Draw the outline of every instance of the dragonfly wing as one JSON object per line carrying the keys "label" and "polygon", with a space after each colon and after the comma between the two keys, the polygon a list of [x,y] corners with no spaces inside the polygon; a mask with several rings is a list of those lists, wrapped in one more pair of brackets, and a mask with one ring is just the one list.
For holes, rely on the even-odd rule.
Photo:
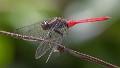
{"label": "dragonfly wing", "polygon": [[[58,32],[53,31],[51,32],[51,39],[54,42],[58,43],[58,44],[61,44],[62,41],[64,37],[67,36],[68,33],[68,28],[66,26],[63,26],[61,28],[56,29]],[[61,34],[58,34],[61,33]],[[60,32],[58,33],[58,32]]]}
{"label": "dragonfly wing", "polygon": [[37,22],[33,24],[26,26],[21,27],[14,30],[15,33],[24,34],[24,35],[38,37],[39,38],[40,37],[44,37],[46,33],[47,34],[49,32],[51,32],[52,39],[51,37],[52,40],[54,38],[55,39],[61,36],[59,35],[61,34],[59,34],[55,32],[54,33],[54,29],[62,33],[63,33],[64,36],[66,36],[67,32],[67,27],[64,25],[60,27],[62,28],[56,28],[61,25],[61,22],[56,23],[55,26],[50,26],[52,27],[48,30],[43,30],[41,26],[41,22],[42,23],[46,21],[48,22],[51,21],[51,17],[50,19],[47,19],[43,21]]}
{"label": "dragonfly wing", "polygon": [[[41,22],[37,22],[33,24],[21,27],[14,30],[14,33],[17,33],[29,36],[39,37],[43,37],[46,33],[47,35],[48,30],[43,30],[41,26],[41,23],[45,22],[43,21],[39,21]],[[47,20],[49,20],[48,18]],[[45,19],[45,21],[46,21],[46,20]]]}
{"label": "dragonfly wing", "polygon": [[40,45],[39,46],[36,51],[35,58],[37,59],[44,55],[51,47],[49,44],[49,43],[42,41]]}
{"label": "dragonfly wing", "polygon": [[[56,29],[59,31],[64,34],[61,36],[60,34],[53,31],[51,33],[51,38],[49,40],[58,44],[62,44],[61,43],[63,39],[65,35],[66,36],[68,33],[67,27],[63,26],[64,27],[60,29]],[[59,51],[58,52],[60,51],[56,50],[56,46],[58,45],[51,43],[50,44],[52,47],[52,49],[46,61],[46,63],[47,63],[49,59],[53,52]]]}

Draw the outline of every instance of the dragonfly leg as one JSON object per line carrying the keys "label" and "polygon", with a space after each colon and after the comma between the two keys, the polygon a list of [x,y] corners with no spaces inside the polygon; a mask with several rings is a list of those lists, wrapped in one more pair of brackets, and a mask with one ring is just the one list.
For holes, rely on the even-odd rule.
{"label": "dragonfly leg", "polygon": [[54,30],[54,31],[62,36],[63,36],[63,33],[57,30]]}
{"label": "dragonfly leg", "polygon": [[51,38],[51,32],[48,32],[47,35],[47,37]]}
{"label": "dragonfly leg", "polygon": [[53,52],[53,47],[46,61],[46,63],[47,63]]}

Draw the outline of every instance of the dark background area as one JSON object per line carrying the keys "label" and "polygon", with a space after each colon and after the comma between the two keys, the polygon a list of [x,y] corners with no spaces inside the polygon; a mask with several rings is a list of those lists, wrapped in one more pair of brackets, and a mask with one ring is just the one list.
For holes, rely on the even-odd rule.
{"label": "dark background area", "polygon": [[[113,18],[111,18],[107,21],[106,21],[99,23],[87,23],[76,25],[75,26],[70,28],[68,36],[64,39],[62,45],[63,45],[74,50],[93,56],[111,63],[120,66],[120,12],[120,1],[118,0],[0,0],[0,30],[3,30],[13,32],[16,28],[34,23],[44,19],[55,17],[61,17],[67,19],[67,20],[72,19],[78,20],[79,19],[84,19],[94,17],[106,16],[110,16]],[[103,68],[103,67],[94,63],[77,58],[66,53],[61,54],[55,53],[51,56],[49,61],[46,64],[45,62],[49,53],[49,52],[39,59],[37,61],[34,56],[36,49],[40,43],[36,42],[31,42],[19,39],[16,39],[8,36],[0,35],[0,68]]]}

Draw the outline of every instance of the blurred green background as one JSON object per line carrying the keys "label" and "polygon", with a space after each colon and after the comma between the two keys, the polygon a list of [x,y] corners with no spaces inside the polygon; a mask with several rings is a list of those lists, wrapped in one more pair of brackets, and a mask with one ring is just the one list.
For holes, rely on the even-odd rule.
{"label": "blurred green background", "polygon": [[[39,21],[45,19],[55,17],[60,17],[64,18],[68,20],[71,19],[75,19],[75,20],[79,19],[83,19],[93,17],[107,16],[111,16],[111,18],[107,21],[102,22],[104,23],[90,23],[80,24],[73,27],[69,29],[69,35],[64,39],[62,44],[69,48],[70,48],[77,51],[82,52],[106,61],[116,65],[120,66],[120,0],[0,0],[0,30],[3,30],[13,32],[14,29],[23,26],[31,24]],[[103,67],[94,63],[87,61],[79,59],[66,53],[61,54],[55,53],[51,56],[50,60],[46,64],[45,62],[49,53],[48,53],[39,59],[37,60],[35,59],[34,54],[39,44],[40,43],[33,42],[29,42],[24,40],[18,39],[13,38],[8,36],[0,35],[0,68],[56,68],[103,68]]]}

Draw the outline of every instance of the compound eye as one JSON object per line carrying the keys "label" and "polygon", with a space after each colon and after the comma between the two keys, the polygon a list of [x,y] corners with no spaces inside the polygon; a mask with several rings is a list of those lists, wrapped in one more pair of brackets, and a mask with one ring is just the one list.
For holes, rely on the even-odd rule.
{"label": "compound eye", "polygon": [[45,20],[44,22],[40,24],[43,26],[46,26],[47,24],[47,22]]}
{"label": "compound eye", "polygon": [[44,25],[47,25],[48,24],[45,20],[44,23]]}
{"label": "compound eye", "polygon": [[41,25],[44,30],[49,29],[49,25],[45,20]]}

